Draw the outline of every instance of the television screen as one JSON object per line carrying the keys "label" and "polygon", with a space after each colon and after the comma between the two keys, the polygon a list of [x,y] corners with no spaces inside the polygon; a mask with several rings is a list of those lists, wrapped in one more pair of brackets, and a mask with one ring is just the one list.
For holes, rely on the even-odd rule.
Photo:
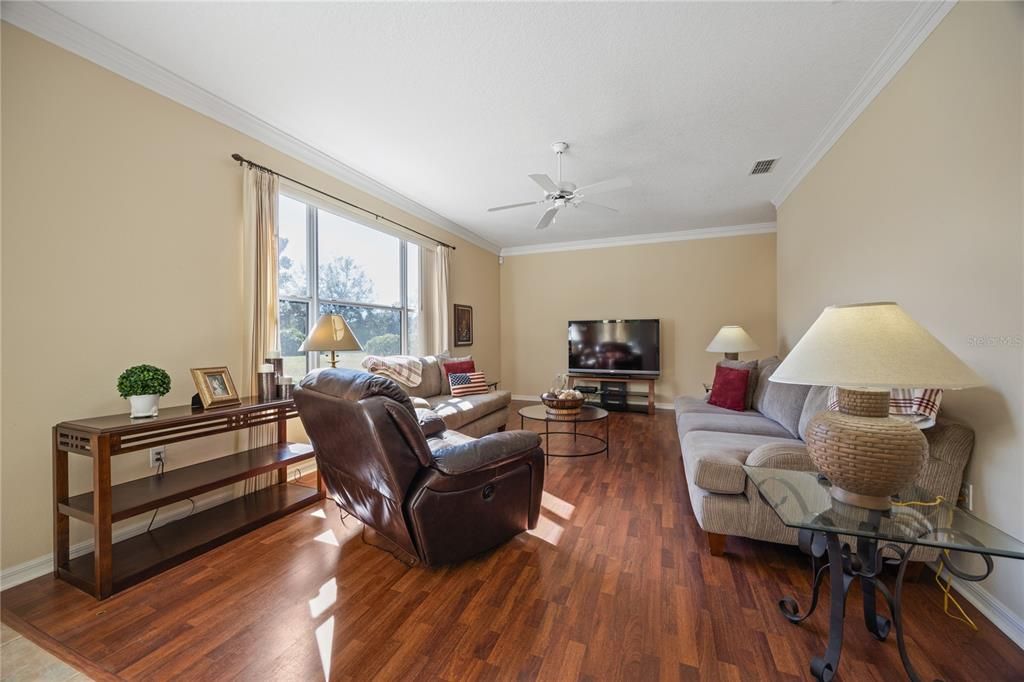
{"label": "television screen", "polygon": [[570,373],[577,373],[655,375],[660,374],[660,320],[655,319],[639,320],[606,320],[572,321],[568,322],[568,368]]}

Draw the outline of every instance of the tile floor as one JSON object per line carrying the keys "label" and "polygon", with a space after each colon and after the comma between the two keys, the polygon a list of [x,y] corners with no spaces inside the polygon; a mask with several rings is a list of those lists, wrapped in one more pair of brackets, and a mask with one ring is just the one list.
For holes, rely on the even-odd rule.
{"label": "tile floor", "polygon": [[5,624],[0,623],[0,681],[5,682],[72,682],[84,682],[90,679],[78,670],[56,658],[21,635]]}

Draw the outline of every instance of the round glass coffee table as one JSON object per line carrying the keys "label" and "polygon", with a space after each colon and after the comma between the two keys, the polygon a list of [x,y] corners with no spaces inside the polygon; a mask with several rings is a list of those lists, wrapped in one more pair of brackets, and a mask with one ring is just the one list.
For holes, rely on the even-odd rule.
{"label": "round glass coffee table", "polygon": [[[587,405],[582,406],[579,414],[563,415],[549,414],[543,404],[522,407],[519,411],[521,419],[521,428],[525,428],[525,420],[544,421],[544,444],[547,457],[586,457],[605,453],[606,459],[610,456],[609,443],[609,413],[604,409]],[[568,451],[552,452],[550,446],[551,436],[561,436],[572,437],[574,443],[581,439],[594,444],[595,448],[582,452]],[[579,432],[578,427],[579,423],[604,422],[604,438],[593,434]],[[553,423],[572,424],[572,431],[564,430],[550,430]]]}

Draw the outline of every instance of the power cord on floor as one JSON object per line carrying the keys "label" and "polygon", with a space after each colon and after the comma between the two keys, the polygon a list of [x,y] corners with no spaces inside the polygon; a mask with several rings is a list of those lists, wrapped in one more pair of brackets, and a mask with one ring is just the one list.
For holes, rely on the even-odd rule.
{"label": "power cord on floor", "polygon": [[[946,549],[942,551],[944,557],[939,559],[939,568],[935,575],[935,581],[944,595],[944,612],[948,617],[966,624],[974,631],[980,630],[972,619],[968,616],[961,605],[952,594],[952,574],[943,582],[941,577],[946,567],[946,561],[950,560],[950,550]],[[938,506],[946,499],[942,496],[937,496],[933,502],[894,502],[893,506],[922,506],[931,507]],[[950,612],[949,606],[950,602],[955,606],[960,615],[956,615]]]}

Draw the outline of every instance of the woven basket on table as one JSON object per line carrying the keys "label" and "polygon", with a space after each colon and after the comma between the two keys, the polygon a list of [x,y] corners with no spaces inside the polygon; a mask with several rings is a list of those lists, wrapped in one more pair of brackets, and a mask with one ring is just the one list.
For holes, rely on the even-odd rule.
{"label": "woven basket on table", "polygon": [[569,398],[565,399],[559,398],[546,398],[542,396],[541,399],[546,408],[547,414],[562,416],[579,414],[586,398]]}

